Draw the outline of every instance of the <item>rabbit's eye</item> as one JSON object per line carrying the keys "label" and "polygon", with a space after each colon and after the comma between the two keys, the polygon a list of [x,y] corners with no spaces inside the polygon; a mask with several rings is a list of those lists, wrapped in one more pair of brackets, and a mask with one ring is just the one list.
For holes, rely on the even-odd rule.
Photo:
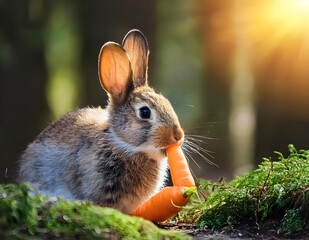
{"label": "rabbit's eye", "polygon": [[141,107],[139,110],[139,114],[140,118],[145,119],[149,119],[151,116],[151,110],[147,107]]}

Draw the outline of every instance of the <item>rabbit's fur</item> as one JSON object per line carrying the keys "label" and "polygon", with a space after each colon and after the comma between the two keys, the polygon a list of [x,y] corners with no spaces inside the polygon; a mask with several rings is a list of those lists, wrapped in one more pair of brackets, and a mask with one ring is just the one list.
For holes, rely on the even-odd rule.
{"label": "rabbit's fur", "polygon": [[[87,199],[103,206],[114,207],[126,213],[130,213],[140,204],[158,191],[163,185],[166,173],[167,166],[165,150],[169,145],[182,143],[184,135],[179,123],[177,116],[168,100],[156,93],[147,84],[148,46],[146,39],[140,31],[132,30],[125,37],[122,46],[115,43],[109,42],[102,47],[99,58],[99,75],[102,85],[109,95],[109,102],[106,109],[96,108],[85,108],[76,110],[65,115],[45,129],[28,147],[21,158],[20,175],[21,181],[30,182],[44,192],[50,195],[58,195],[70,199]],[[150,109],[152,115],[144,119],[140,114],[143,107]]]}

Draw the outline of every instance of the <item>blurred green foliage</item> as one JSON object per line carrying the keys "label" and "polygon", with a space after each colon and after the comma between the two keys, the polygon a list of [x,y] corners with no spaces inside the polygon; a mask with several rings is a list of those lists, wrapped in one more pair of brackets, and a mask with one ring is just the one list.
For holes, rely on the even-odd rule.
{"label": "blurred green foliage", "polygon": [[50,14],[45,32],[47,69],[49,77],[47,84],[47,99],[53,116],[59,116],[64,114],[79,106],[82,101],[82,97],[80,71],[79,67],[81,60],[81,51],[80,38],[75,14],[74,13],[74,8],[70,8],[67,2],[63,1],[58,1],[50,8]]}
{"label": "blurred green foliage", "polygon": [[157,71],[156,76],[159,82],[159,90],[172,101],[182,123],[185,128],[193,128],[200,113],[196,108],[204,104],[201,96],[204,94],[203,89],[203,83],[205,76],[203,76],[202,54],[201,50],[202,46],[201,40],[199,37],[199,23],[198,19],[191,16],[196,12],[198,7],[196,2],[183,0],[180,1],[176,0],[168,1],[160,0],[158,3],[158,29],[156,41],[158,47],[154,50],[157,52],[156,67]]}

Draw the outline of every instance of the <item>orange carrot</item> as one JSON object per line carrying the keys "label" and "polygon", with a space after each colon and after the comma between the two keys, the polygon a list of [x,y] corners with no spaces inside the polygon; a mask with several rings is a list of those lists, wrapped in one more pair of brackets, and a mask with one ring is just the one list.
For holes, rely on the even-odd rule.
{"label": "orange carrot", "polygon": [[189,200],[189,196],[191,196],[196,190],[194,181],[189,169],[185,156],[180,146],[173,145],[167,149],[168,162],[169,162],[172,179],[174,186],[170,187],[165,187],[159,192],[151,198],[143,203],[135,210],[130,214],[134,216],[139,216],[151,221],[156,222],[164,221],[176,215],[180,211],[182,206],[186,205]]}
{"label": "orange carrot", "polygon": [[139,216],[144,218],[153,222],[157,222],[164,221],[176,215],[189,200],[189,197],[184,197],[184,193],[187,187],[177,186],[171,187],[165,187],[159,192],[151,198],[142,204],[135,210],[130,214],[133,216]]}
{"label": "orange carrot", "polygon": [[190,171],[189,168],[187,161],[183,152],[180,146],[176,145],[173,145],[167,149],[167,153],[168,161],[170,168],[171,175],[172,181],[174,186],[185,186],[190,187],[195,186],[195,183]]}

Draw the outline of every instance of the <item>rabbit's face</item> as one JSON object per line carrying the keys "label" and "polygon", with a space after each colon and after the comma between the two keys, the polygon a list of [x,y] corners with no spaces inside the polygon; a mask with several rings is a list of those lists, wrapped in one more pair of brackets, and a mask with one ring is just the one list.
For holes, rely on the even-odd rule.
{"label": "rabbit's face", "polygon": [[108,108],[109,114],[109,127],[114,143],[128,153],[144,152],[150,157],[154,159],[163,159],[166,148],[173,144],[182,144],[184,137],[184,133],[180,126],[178,118],[168,100],[161,95],[155,93],[153,89],[149,87],[147,81],[148,55],[149,53],[147,40],[141,32],[137,30],[131,30],[125,37],[123,41],[122,46],[116,43],[108,42],[102,46],[99,56],[99,78],[103,87],[109,95],[109,104]]}
{"label": "rabbit's face", "polygon": [[178,118],[169,101],[161,95],[154,92],[154,90],[149,87],[144,86],[135,89],[130,95],[129,99],[122,106],[114,106],[112,111],[110,111],[111,117],[111,127],[114,132],[123,142],[123,144],[127,144],[134,149],[145,152],[154,151],[161,151],[174,144],[182,144],[184,138],[184,134],[179,122]]}

